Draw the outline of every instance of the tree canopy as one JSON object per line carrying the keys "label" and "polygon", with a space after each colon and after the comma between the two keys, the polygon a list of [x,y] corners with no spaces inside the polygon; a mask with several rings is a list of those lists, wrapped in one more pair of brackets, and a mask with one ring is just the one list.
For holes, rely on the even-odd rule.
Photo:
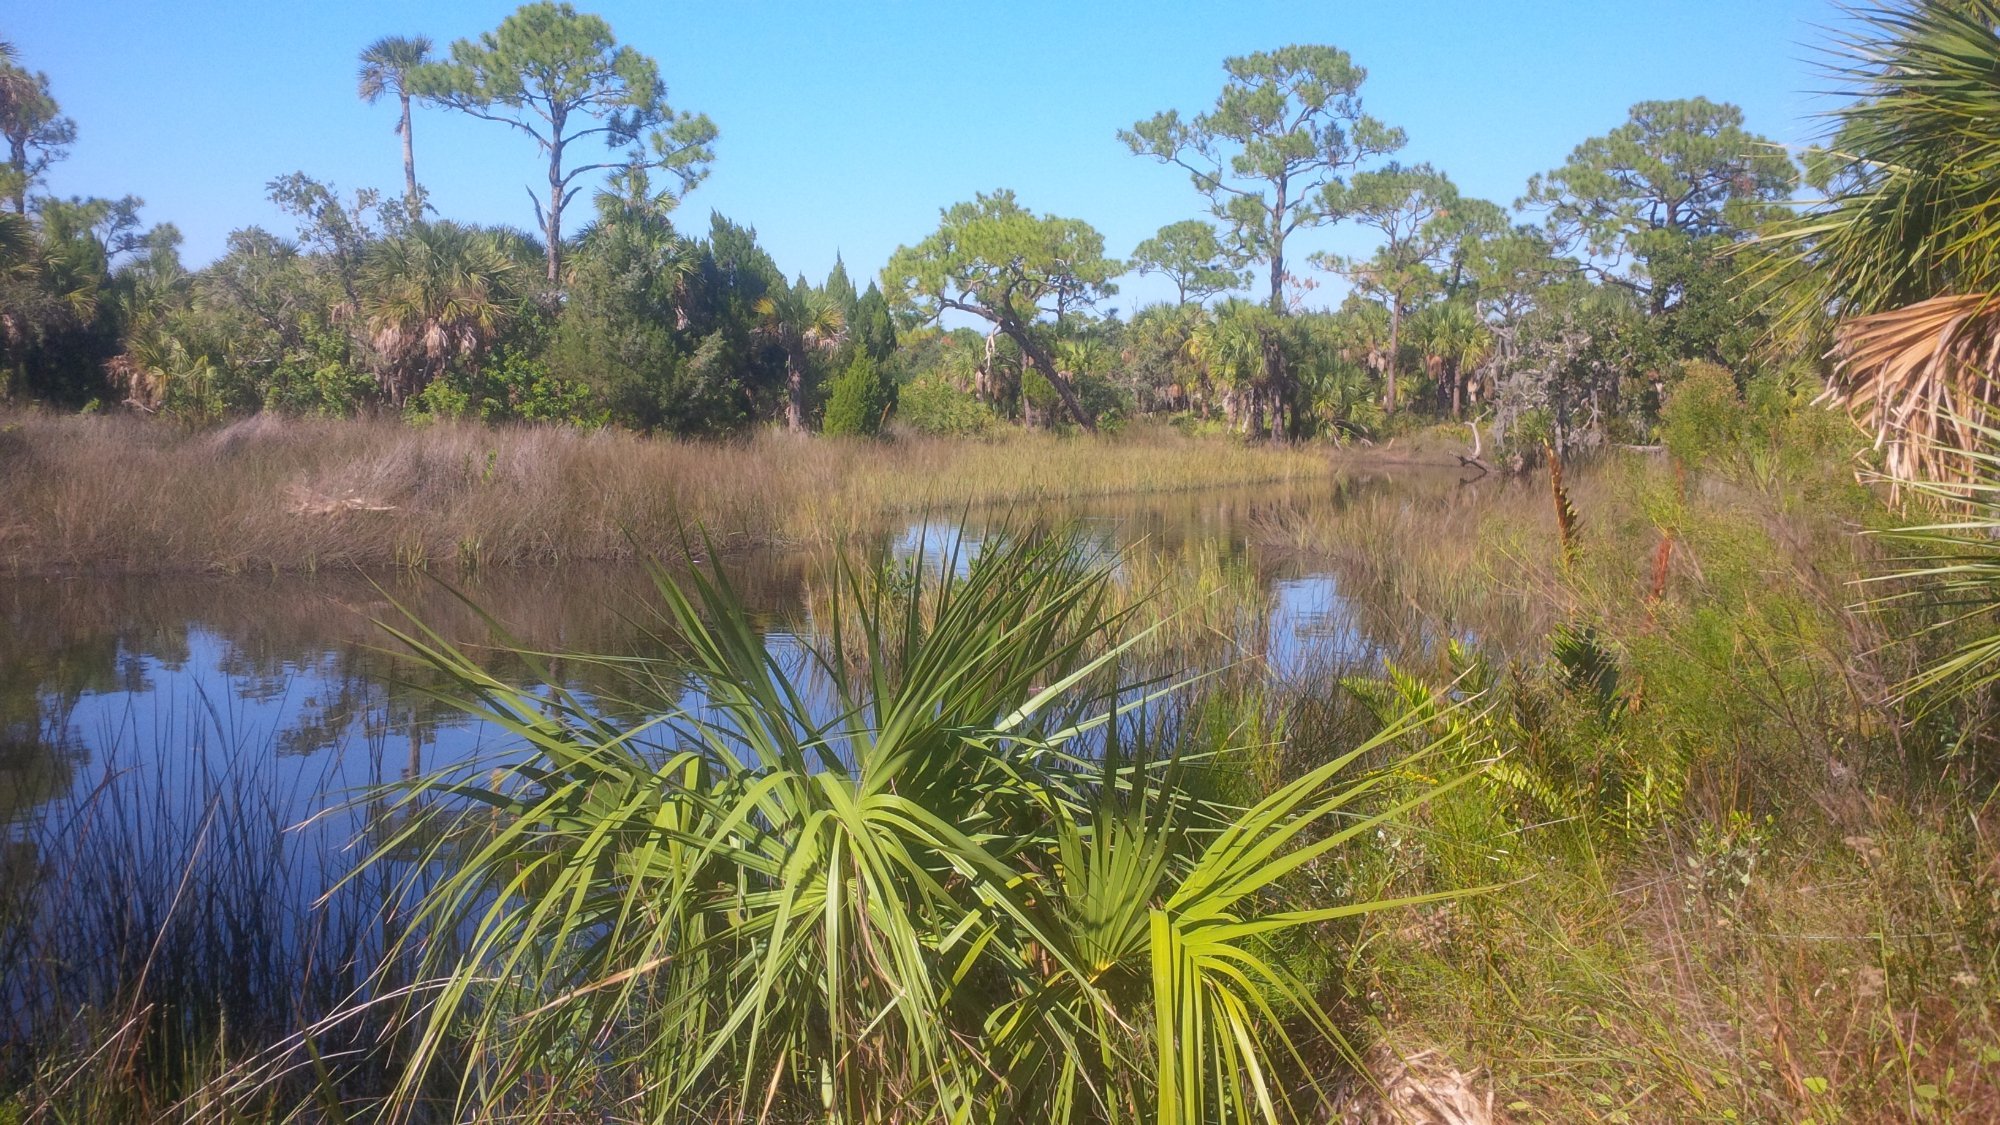
{"label": "tree canopy", "polygon": [[[1562,166],[1531,178],[1521,205],[1545,209],[1548,231],[1560,249],[1585,252],[1595,268],[1651,294],[1644,265],[1658,255],[1689,240],[1732,237],[1784,213],[1774,206],[1789,197],[1799,181],[1795,164],[1777,144],[1744,128],[1741,108],[1699,97],[1672,101],[1647,101],[1631,106],[1626,124],[1577,146]],[[1666,294],[1655,294],[1656,306],[1664,307]],[[1618,273],[1628,263],[1639,269]]]}
{"label": "tree canopy", "polygon": [[[547,277],[552,283],[560,278],[563,210],[581,188],[575,181],[590,172],[624,168],[667,171],[685,193],[705,177],[717,131],[709,118],[672,109],[656,61],[619,42],[601,17],[578,13],[571,4],[538,0],[507,16],[496,30],[451,44],[449,61],[420,65],[409,76],[414,90],[425,99],[481,119],[502,123],[530,136],[547,159],[547,186],[544,195],[532,195],[546,242]],[[601,157],[571,164],[568,147],[589,137],[604,142]]]}
{"label": "tree canopy", "polygon": [[1248,280],[1243,271],[1231,267],[1229,258],[1212,223],[1191,219],[1164,225],[1155,236],[1140,243],[1134,250],[1132,268],[1143,274],[1160,274],[1175,284],[1178,304],[1201,303],[1210,297],[1242,287]]}
{"label": "tree canopy", "polygon": [[1372,159],[1392,153],[1404,145],[1404,134],[1365,113],[1360,92],[1367,73],[1346,52],[1330,46],[1292,46],[1225,59],[1227,80],[1211,109],[1185,121],[1177,110],[1164,111],[1117,134],[1130,150],[1185,169],[1226,232],[1229,248],[1237,261],[1268,264],[1270,308],[1281,313],[1286,310],[1286,241],[1294,232],[1338,218],[1327,206],[1324,190]]}
{"label": "tree canopy", "polygon": [[951,310],[983,319],[1019,347],[1033,368],[1049,381],[1072,420],[1086,429],[1094,429],[1094,420],[1077,396],[1068,376],[1059,370],[1040,327],[1043,320],[1060,320],[1117,291],[1111,280],[1123,270],[1122,264],[1103,255],[1103,236],[1085,221],[1037,214],[1021,206],[1012,191],[999,190],[944,210],[938,230],[917,245],[899,248],[883,271],[884,283],[898,300],[927,320]]}
{"label": "tree canopy", "polygon": [[0,135],[8,144],[8,163],[0,173],[0,191],[12,204],[16,214],[28,213],[28,195],[52,165],[68,156],[68,148],[76,139],[76,124],[62,113],[51,92],[47,73],[28,71],[8,57],[0,56]]}

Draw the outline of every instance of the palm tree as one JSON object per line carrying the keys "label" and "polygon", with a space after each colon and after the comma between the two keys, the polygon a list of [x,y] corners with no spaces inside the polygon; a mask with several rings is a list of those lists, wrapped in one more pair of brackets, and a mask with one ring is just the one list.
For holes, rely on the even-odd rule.
{"label": "palm tree", "polygon": [[806,380],[812,356],[838,347],[846,335],[845,312],[824,293],[812,288],[802,278],[790,288],[779,285],[755,304],[758,334],[777,345],[785,352],[787,377],[786,428],[795,433],[805,432],[805,400]]}
{"label": "palm tree", "polygon": [[1835,395],[1879,436],[1890,476],[1897,481],[1971,479],[1983,467],[1965,456],[2000,419],[2000,384],[1991,376],[2000,360],[2000,104],[1999,0],[1963,0],[1954,4],[1907,0],[1860,17],[1843,70],[1856,101],[1832,115],[1837,125],[1830,146],[1808,162],[1814,181],[1829,189],[1826,201],[1766,243],[1790,250],[1788,265],[1805,267],[1785,276],[1793,325],[1815,326],[1831,311],[1836,323]]}
{"label": "palm tree", "polygon": [[377,242],[362,266],[360,307],[377,360],[377,377],[388,400],[397,405],[445,372],[453,361],[475,364],[523,306],[528,273],[496,233],[449,222],[417,222],[401,235]]}
{"label": "palm tree", "polygon": [[427,61],[433,43],[426,37],[387,36],[377,40],[361,52],[358,79],[358,95],[371,106],[385,93],[394,92],[400,104],[400,115],[395,131],[402,141],[406,191],[405,197],[411,221],[421,219],[422,202],[414,170],[411,106],[412,98],[409,87],[409,72]]}
{"label": "palm tree", "polygon": [[2000,608],[2000,322],[2000,37],[2000,0],[1903,0],[1862,17],[1846,49],[1854,102],[1834,115],[1838,125],[1831,148],[1808,163],[1815,181],[1829,188],[1827,201],[1770,241],[1792,251],[1775,280],[1791,284],[1790,321],[1811,330],[1833,314],[1837,360],[1831,390],[1877,437],[1889,478],[1956,516],[1894,533],[1915,550],[1887,580],[1919,580],[1918,589],[1954,609],[1944,628],[1980,622],[1970,643],[1917,675],[1904,690],[1939,689],[1978,694],[2000,679],[2000,636],[1990,626]]}
{"label": "palm tree", "polygon": [[1423,355],[1426,369],[1441,391],[1448,387],[1448,402],[1454,420],[1462,416],[1466,372],[1478,365],[1491,350],[1493,341],[1490,330],[1467,300],[1449,300],[1430,305],[1412,318],[1410,336]]}
{"label": "palm tree", "polygon": [[[1283,408],[1271,379],[1270,351],[1275,345],[1278,318],[1267,306],[1232,297],[1216,307],[1211,318],[1197,326],[1189,341],[1189,349],[1212,381],[1223,387],[1225,409],[1232,423],[1242,426],[1246,435],[1263,436],[1267,402],[1277,416]],[[1270,427],[1273,435],[1279,430],[1282,418],[1274,416]]]}

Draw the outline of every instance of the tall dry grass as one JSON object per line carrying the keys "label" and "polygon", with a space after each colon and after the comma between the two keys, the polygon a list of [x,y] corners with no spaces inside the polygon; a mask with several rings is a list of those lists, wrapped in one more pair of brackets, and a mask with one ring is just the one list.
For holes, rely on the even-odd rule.
{"label": "tall dry grass", "polygon": [[683,527],[698,523],[722,546],[828,541],[898,511],[1309,478],[1329,472],[1325,458],[1312,452],[1193,439],[1152,428],[1120,437],[1075,440],[1040,434],[1010,434],[990,440],[912,439],[886,444],[799,439],[773,432],[730,443],[688,443],[616,431],[440,425],[416,429],[393,420],[290,420],[264,415],[217,429],[191,431],[134,418],[62,416],[29,412],[0,416],[0,567],[15,573],[307,570],[350,566],[429,568],[564,562],[629,557],[634,547],[672,556]]}

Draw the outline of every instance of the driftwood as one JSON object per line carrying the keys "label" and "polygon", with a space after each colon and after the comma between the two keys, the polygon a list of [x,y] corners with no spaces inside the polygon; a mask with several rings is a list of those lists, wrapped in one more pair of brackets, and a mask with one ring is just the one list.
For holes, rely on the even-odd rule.
{"label": "driftwood", "polygon": [[1476,421],[1468,421],[1467,424],[1471,430],[1473,442],[1473,449],[1470,456],[1459,454],[1458,459],[1462,467],[1477,469],[1483,475],[1492,473],[1493,469],[1480,458],[1484,448]]}
{"label": "driftwood", "polygon": [[358,495],[353,489],[341,496],[327,496],[300,485],[293,485],[286,490],[290,500],[290,512],[303,515],[329,515],[340,512],[353,511],[379,512],[396,510],[396,506]]}

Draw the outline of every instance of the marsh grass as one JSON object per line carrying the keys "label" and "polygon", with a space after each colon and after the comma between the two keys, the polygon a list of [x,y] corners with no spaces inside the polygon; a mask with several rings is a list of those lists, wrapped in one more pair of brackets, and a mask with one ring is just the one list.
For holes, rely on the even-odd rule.
{"label": "marsh grass", "polygon": [[1330,470],[1323,456],[1308,451],[1183,438],[1171,430],[1144,428],[1120,437],[1076,440],[1017,432],[981,441],[909,438],[890,443],[807,439],[767,432],[737,442],[696,443],[650,438],[620,431],[437,424],[419,429],[394,420],[305,420],[260,416],[213,430],[189,430],[132,419],[15,412],[0,420],[0,570],[22,573],[306,570],[360,566],[463,571],[485,566],[631,558],[638,552],[664,554],[677,544],[679,528],[699,523],[724,549],[761,544],[828,544],[894,513],[1324,477]]}
{"label": "marsh grass", "polygon": [[[1524,599],[1538,645],[1491,651],[1493,706],[1466,737],[1500,756],[1494,773],[1428,807],[1415,825],[1387,834],[1362,882],[1374,896],[1471,883],[1504,884],[1499,893],[1368,926],[1363,992],[1386,1047],[1403,1056],[1436,1048],[1469,1069],[1490,1068],[1500,1103],[1514,1120],[1978,1121],[2000,1113],[2000,927],[1992,855],[1990,701],[1958,700],[1955,710],[1904,706],[1898,685],[1956,642],[1921,601],[1872,602],[1856,584],[1888,566],[1884,544],[1856,531],[1890,523],[1890,514],[1831,461],[1814,466],[1758,448],[1726,448],[1697,473],[1652,458],[1567,476],[1580,527],[1568,565],[1552,518],[1498,505],[1459,525],[1479,564],[1476,579],[1448,552],[1365,552],[1356,566],[1481,621],[1481,595]],[[1562,806],[1500,783],[1509,769],[1565,790]],[[1410,664],[1435,692],[1454,680],[1450,661]]]}
{"label": "marsh grass", "polygon": [[[1163,528],[1123,555],[1060,547],[1059,528],[1023,536],[1044,561],[970,600],[928,673],[920,668],[950,601],[914,575],[970,574],[958,565],[876,570],[883,540],[853,534],[866,498],[912,465],[970,498],[1076,488],[1114,444],[1008,441],[937,452],[804,444],[831,482],[786,534],[825,544],[715,600],[692,584],[706,569],[618,581],[621,613],[581,612],[523,586],[524,654],[484,648],[469,662],[432,643],[422,673],[402,677],[429,709],[504,709],[523,732],[517,760],[436,780],[414,803],[441,812],[476,799],[495,809],[428,867],[457,874],[404,935],[490,936],[488,945],[408,945],[396,982],[456,982],[455,1009],[417,1006],[386,1040],[388,1005],[364,1007],[345,1033],[323,1025],[332,1076],[319,1078],[291,1026],[166,1037],[113,996],[14,1074],[48,1120],[332,1117],[323,1096],[365,1115],[392,1101],[418,1118],[532,1119],[558,1105],[592,1120],[637,1120],[669,1104],[687,1120],[821,1120],[832,1097],[856,1119],[936,1115],[1114,1120],[1159,1114],[1162,1060],[1152,942],[1120,905],[1168,913],[1214,826],[1310,779],[1374,788],[1290,842],[1302,850],[1372,823],[1261,889],[1241,910],[1314,911],[1492,887],[1491,893],[1330,917],[1259,936],[1250,950],[1287,982],[1255,1041],[1302,1118],[1336,1103],[1388,1112],[1325,1031],[1328,1023],[1379,1071],[1481,1075],[1506,1121],[1989,1121],[2000,1114],[2000,913],[1991,693],[1910,697],[1912,675],[1984,635],[1939,600],[1855,580],[1894,570],[1897,517],[1853,481],[1812,417],[1704,447],[1696,470],[1642,454],[1565,468],[1575,534],[1566,551],[1546,476],[1397,490],[1297,480],[1335,495],[1230,510],[1252,540]],[[1363,645],[1271,677],[1273,582],[1300,573],[1329,579]],[[1157,763],[1157,789],[1102,773],[1108,721],[1064,740],[1114,698],[1126,709],[1162,669],[1208,674],[1116,723],[1127,760]],[[987,652],[993,629],[1030,623],[1068,579],[1089,579],[1071,629],[1045,630],[1047,666]],[[987,671],[959,682],[981,702],[938,729],[923,706],[871,707],[934,675],[951,650]],[[976,830],[964,856],[833,802],[864,789]],[[439,840],[415,806],[388,823],[382,878]],[[544,670],[573,697],[539,686],[533,651],[577,643],[620,657]],[[489,635],[474,605],[440,598],[419,615],[452,637]],[[1164,488],[1208,447],[1168,448],[1120,480]],[[776,438],[703,450],[732,465],[770,455],[769,480],[799,469]],[[1210,1117],[1247,1069],[1219,1046],[1202,1076]],[[324,612],[244,600],[232,612],[274,615],[308,638],[327,629]],[[1164,854],[1140,808],[1205,810]],[[1091,666],[1029,729],[990,722]],[[84,1045],[145,1042],[146,1068],[100,1066]],[[188,970],[160,980],[164,996],[212,992],[191,945]],[[630,613],[637,587],[684,601],[662,621]],[[975,745],[882,767],[881,755],[943,738]],[[465,590],[507,599],[511,572],[476,569]],[[412,587],[390,584],[357,601],[381,616]],[[718,482],[716,508],[778,495]],[[701,955],[619,976],[684,941]],[[1000,463],[1025,454],[1076,461],[1032,471]],[[784,929],[784,956],[758,958],[759,941]],[[624,909],[622,944],[591,941]],[[640,876],[643,849],[680,858]],[[348,1054],[366,1040],[411,1054]],[[512,912],[485,914],[511,882]]]}
{"label": "marsh grass", "polygon": [[[161,708],[156,730],[125,716],[68,789],[11,838],[9,876],[0,886],[0,1012],[5,1016],[0,1080],[12,1096],[0,1102],[0,1118],[40,1122],[267,1121],[382,1068],[377,1029],[348,1025],[308,1046],[302,1031],[354,1000],[365,979],[383,964],[385,902],[379,882],[318,902],[347,866],[343,831],[300,831],[300,809],[345,799],[327,775],[301,777],[302,792],[271,777],[284,760],[273,745],[242,739],[226,704],[190,698]],[[140,754],[141,739],[175,748],[164,754]]]}

